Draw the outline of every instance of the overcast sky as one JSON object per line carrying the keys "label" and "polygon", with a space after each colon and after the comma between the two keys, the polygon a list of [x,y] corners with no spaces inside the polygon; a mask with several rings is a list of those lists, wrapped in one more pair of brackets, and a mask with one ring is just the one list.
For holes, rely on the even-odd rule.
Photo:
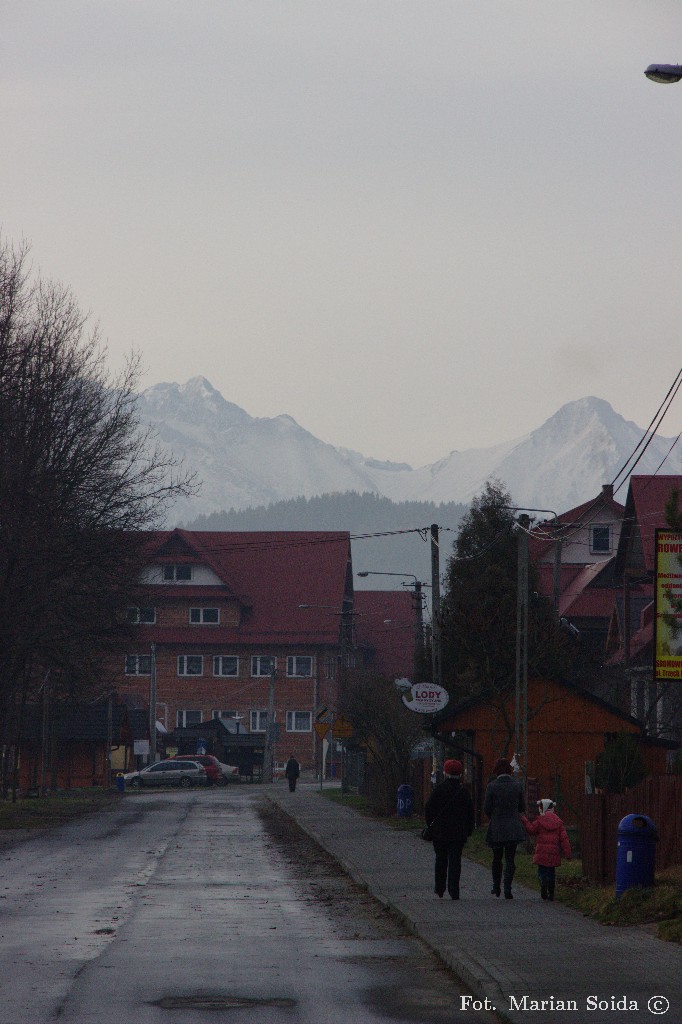
{"label": "overcast sky", "polygon": [[[31,242],[34,266],[67,285],[100,325],[115,371],[132,348],[144,356],[143,386],[204,375],[228,399],[257,417],[288,413],[323,441],[420,466],[455,450],[489,445],[523,435],[571,400],[594,394],[643,427],[648,425],[682,362],[682,85],[651,84],[641,72],[651,62],[682,62],[682,4],[675,0],[93,0],[0,0],[0,226],[6,239]],[[681,397],[660,430],[671,438],[682,429]]]}

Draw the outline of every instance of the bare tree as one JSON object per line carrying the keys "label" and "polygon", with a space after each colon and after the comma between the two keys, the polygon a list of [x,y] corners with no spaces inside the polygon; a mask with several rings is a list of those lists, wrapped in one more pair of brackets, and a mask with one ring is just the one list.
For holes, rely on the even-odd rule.
{"label": "bare tree", "polygon": [[23,707],[47,672],[71,693],[96,692],[102,685],[100,665],[108,648],[120,643],[126,629],[125,605],[132,603],[144,554],[144,531],[159,525],[174,497],[194,490],[194,480],[156,445],[137,417],[135,387],[139,374],[139,358],[133,354],[118,378],[109,377],[105,352],[96,330],[86,331],[87,322],[70,292],[62,286],[31,277],[26,246],[15,248],[0,239],[0,712],[3,748],[17,744]]}
{"label": "bare tree", "polygon": [[426,736],[423,717],[407,709],[402,702],[392,681],[360,671],[349,681],[344,696],[344,712],[353,723],[355,740],[367,751],[372,768],[374,784],[369,795],[374,808],[384,813],[395,806],[397,787],[410,779],[412,752],[416,744]]}

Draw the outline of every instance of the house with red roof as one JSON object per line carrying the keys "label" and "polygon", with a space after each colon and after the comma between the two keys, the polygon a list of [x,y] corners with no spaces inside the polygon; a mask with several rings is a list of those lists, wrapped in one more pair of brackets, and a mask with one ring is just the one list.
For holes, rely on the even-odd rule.
{"label": "house with red roof", "polygon": [[536,570],[538,591],[554,603],[558,622],[563,623],[577,638],[572,669],[574,681],[617,702],[611,690],[611,682],[604,674],[605,653],[608,633],[618,589],[614,567],[625,508],[613,498],[613,485],[605,485],[595,498],[539,524],[532,529],[529,539],[529,556]]}
{"label": "house with red roof", "polygon": [[[263,757],[270,701],[274,707],[275,760],[284,761],[292,754],[308,769],[319,766],[320,744],[313,726],[320,708],[336,709],[342,675],[353,648],[353,591],[349,533],[343,532],[202,532],[179,529],[149,533],[147,567],[140,583],[139,604],[128,612],[134,635],[115,675],[115,688],[150,696],[151,673],[155,674],[157,715],[173,738],[204,723],[222,721],[232,731],[251,736],[250,756]],[[215,727],[203,731],[215,737]]]}
{"label": "house with red roof", "polygon": [[632,714],[647,720],[647,729],[652,734],[681,738],[682,731],[682,679],[656,683],[653,672],[655,615],[654,610],[655,551],[656,529],[666,529],[665,507],[675,490],[682,496],[682,475],[657,476],[631,476],[626,501],[622,532],[615,560],[615,575],[621,589],[620,601],[614,609],[609,636],[608,652],[611,665],[618,666],[625,672],[630,688],[630,709]]}
{"label": "house with red roof", "polygon": [[558,609],[562,597],[571,595],[574,599],[587,585],[595,585],[599,572],[584,577],[583,570],[588,567],[598,567],[601,571],[617,551],[625,507],[613,498],[613,485],[602,486],[602,492],[591,500],[542,522],[532,529],[529,540],[529,556],[538,573],[540,589],[544,595],[553,599]]}
{"label": "house with red roof", "polygon": [[354,604],[357,643],[362,655],[363,666],[370,672],[391,680],[402,678],[414,679],[416,646],[419,638],[423,641],[423,633],[419,625],[414,593],[406,590],[376,591],[355,591]]}

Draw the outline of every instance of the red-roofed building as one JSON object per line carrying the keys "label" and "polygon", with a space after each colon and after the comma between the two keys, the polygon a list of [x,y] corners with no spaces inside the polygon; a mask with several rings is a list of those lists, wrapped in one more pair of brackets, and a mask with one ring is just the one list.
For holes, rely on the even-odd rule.
{"label": "red-roofed building", "polygon": [[315,766],[319,744],[313,727],[319,707],[336,708],[342,658],[353,645],[353,591],[349,533],[341,532],[278,532],[236,533],[175,530],[149,533],[148,567],[141,582],[140,605],[129,612],[136,631],[115,686],[149,696],[151,671],[155,665],[157,713],[170,732],[218,719],[234,723],[264,745],[272,671],[275,667],[274,702],[275,722],[279,727],[274,758],[284,761],[292,752],[306,769]]}
{"label": "red-roofed building", "polygon": [[[529,541],[529,557],[538,570],[541,590],[545,596],[554,597],[558,606],[559,599],[570,587],[573,592],[578,592],[572,584],[586,566],[603,565],[615,554],[618,546],[625,507],[613,499],[613,485],[604,485],[601,493],[593,499],[540,524],[532,530]],[[582,589],[589,581],[583,580],[578,586]]]}
{"label": "red-roofed building", "polygon": [[363,656],[364,667],[388,679],[408,678],[414,680],[415,652],[418,635],[418,624],[414,593],[406,590],[395,591],[355,591],[354,604],[357,642]]}
{"label": "red-roofed building", "polygon": [[649,582],[653,582],[655,567],[655,530],[666,528],[665,507],[675,489],[682,495],[682,475],[664,476],[634,476],[630,478],[625,510],[621,542],[617,550],[616,571],[619,576],[630,580],[643,577]]}
{"label": "red-roofed building", "polygon": [[620,604],[615,607],[609,638],[610,664],[623,668],[629,681],[631,713],[647,721],[647,730],[654,735],[671,736],[678,739],[682,736],[682,681],[657,682],[653,681],[655,542],[656,529],[666,529],[665,507],[675,490],[682,496],[682,475],[663,476],[631,476],[629,484],[622,532],[615,560],[615,574],[621,585]]}
{"label": "red-roofed building", "polygon": [[613,485],[604,485],[600,494],[591,500],[540,524],[531,531],[529,542],[529,554],[537,573],[538,591],[554,602],[558,620],[579,633],[579,645],[575,648],[571,675],[574,681],[616,701],[612,688],[612,681],[603,675],[608,633],[618,589],[614,573],[615,552],[620,538],[624,507],[613,499]]}

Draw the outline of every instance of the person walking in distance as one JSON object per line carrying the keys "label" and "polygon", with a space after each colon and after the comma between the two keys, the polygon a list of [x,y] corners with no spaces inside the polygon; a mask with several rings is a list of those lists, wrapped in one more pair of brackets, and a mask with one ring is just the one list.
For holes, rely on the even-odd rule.
{"label": "person walking in distance", "polygon": [[474,810],[471,795],[461,784],[463,767],[459,760],[450,759],[443,762],[444,780],[434,788],[425,805],[425,819],[431,830],[435,857],[435,892],[442,899],[446,888],[452,900],[458,900],[460,896],[460,882],[462,850],[474,827]]}
{"label": "person walking in distance", "polygon": [[521,819],[526,832],[537,837],[533,861],[538,867],[538,875],[541,887],[541,899],[554,900],[556,867],[561,864],[562,854],[565,859],[570,860],[572,856],[570,842],[563,821],[555,812],[556,804],[550,799],[546,798],[536,801],[539,815],[532,823],[523,814]]}
{"label": "person walking in distance", "polygon": [[499,758],[494,766],[493,773],[494,777],[487,787],[484,800],[484,813],[490,818],[486,839],[487,845],[491,847],[493,852],[492,871],[492,894],[500,897],[504,860],[504,895],[506,899],[512,899],[512,883],[515,872],[515,857],[517,844],[526,838],[520,815],[525,811],[525,801],[522,785],[512,777],[512,766],[508,759]]}
{"label": "person walking in distance", "polygon": [[290,792],[295,792],[297,780],[300,774],[300,764],[292,754],[288,760],[285,767],[285,774],[288,781]]}

